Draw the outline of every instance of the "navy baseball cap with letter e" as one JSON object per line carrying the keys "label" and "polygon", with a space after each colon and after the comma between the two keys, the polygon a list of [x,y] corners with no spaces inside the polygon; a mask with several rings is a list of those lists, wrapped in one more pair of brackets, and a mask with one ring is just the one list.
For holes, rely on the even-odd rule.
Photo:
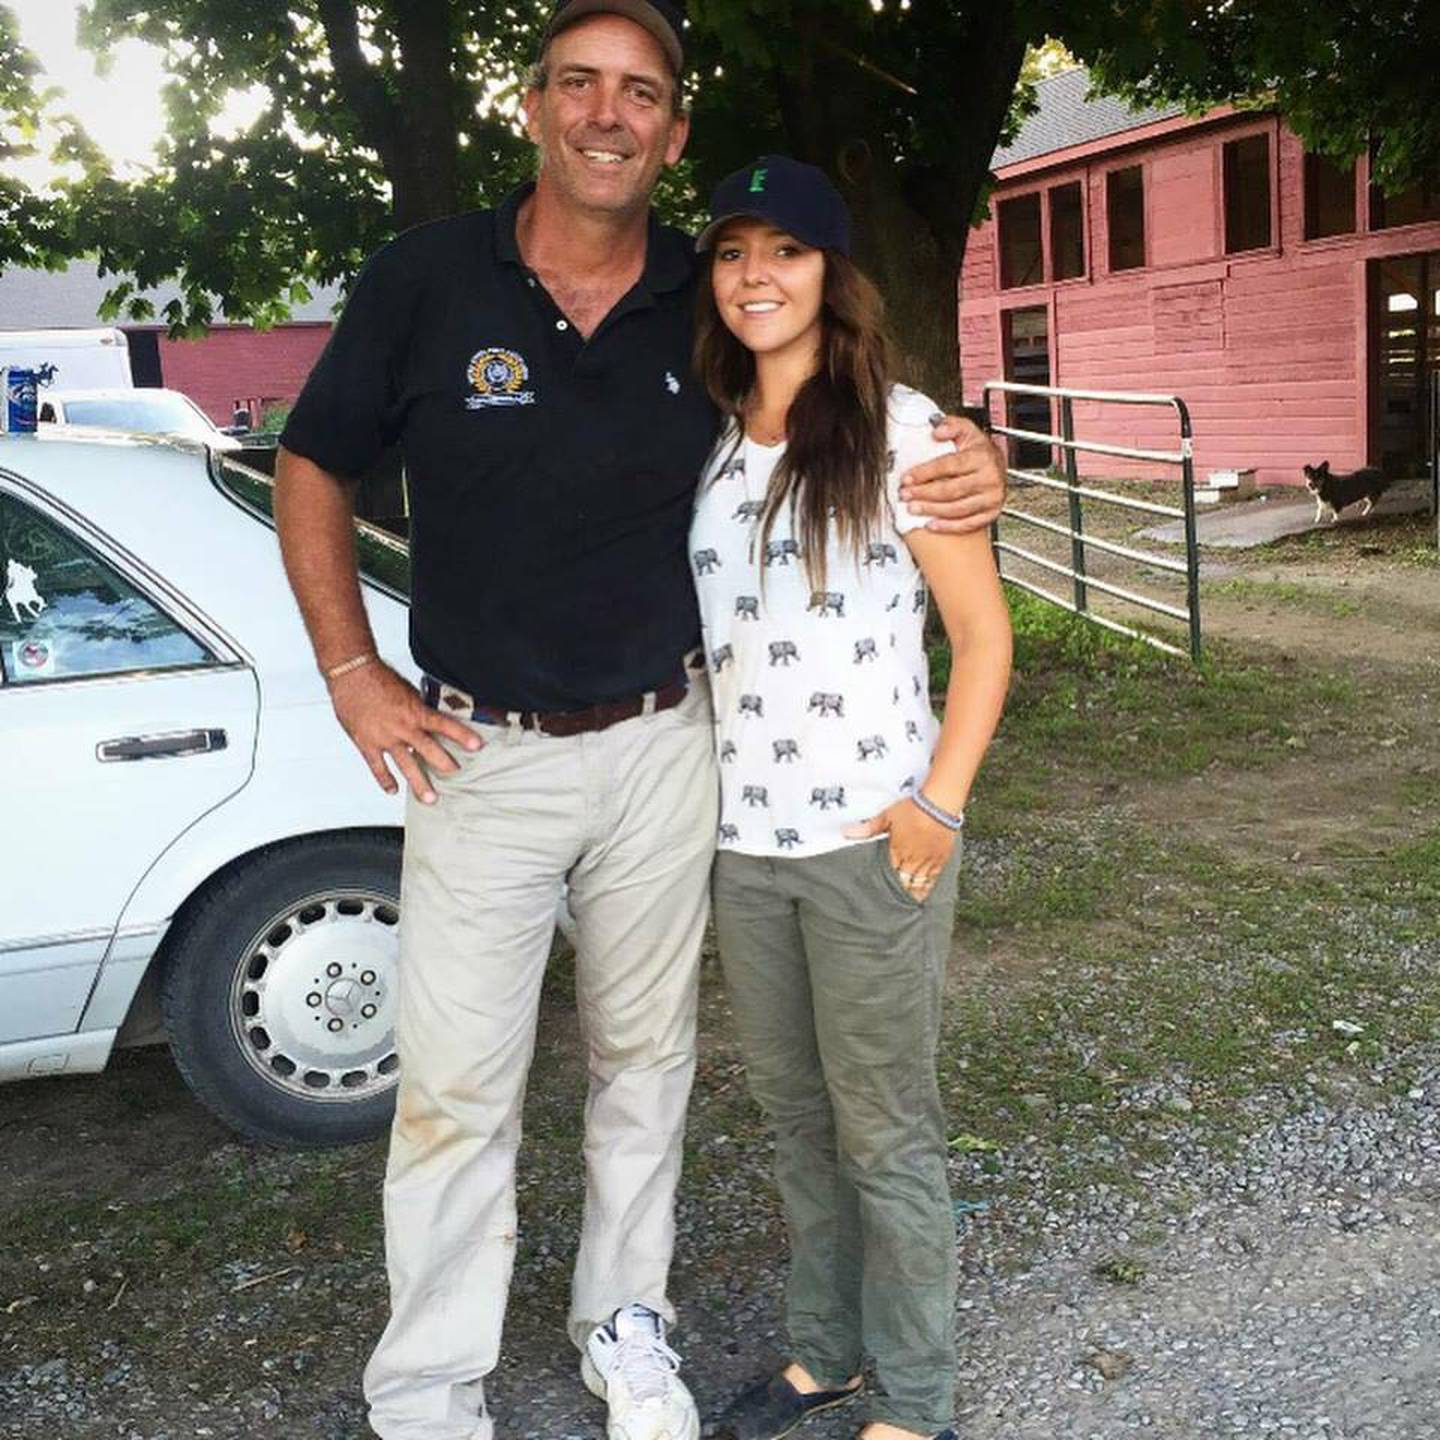
{"label": "navy baseball cap with letter e", "polygon": [[780,154],[762,157],[725,178],[715,187],[710,204],[711,221],[696,240],[696,251],[703,252],[711,248],[720,229],[730,220],[746,217],[766,221],[809,246],[850,254],[852,225],[846,203],[830,179],[819,168]]}
{"label": "navy baseball cap with letter e", "polygon": [[660,45],[675,75],[679,76],[683,68],[683,33],[685,18],[683,3],[674,3],[670,0],[557,0],[541,40],[541,51],[561,31],[584,17],[599,13],[611,13],[629,19],[648,31]]}

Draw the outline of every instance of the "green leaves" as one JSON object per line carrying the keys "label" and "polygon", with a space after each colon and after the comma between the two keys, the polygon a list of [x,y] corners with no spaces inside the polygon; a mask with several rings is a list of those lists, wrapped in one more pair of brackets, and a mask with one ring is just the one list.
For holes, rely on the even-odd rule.
{"label": "green leaves", "polygon": [[[104,313],[110,318],[149,318],[137,292],[167,280],[178,282],[183,299],[162,312],[173,335],[198,333],[223,310],[229,320],[274,324],[310,295],[310,286],[351,279],[367,256],[405,224],[496,200],[529,172],[530,148],[487,102],[514,75],[504,56],[529,52],[541,5],[467,6],[444,0],[362,7],[353,0],[248,0],[242,7],[225,0],[95,0],[81,19],[82,37],[99,52],[131,36],[164,52],[167,131],[151,175],[122,181],[77,125],[66,129],[54,158],[78,163],[81,172],[44,198],[0,176],[0,263],[61,263],[66,256],[95,255],[104,272],[129,277],[108,293]],[[0,137],[35,132],[45,110],[10,12],[0,7]],[[226,106],[243,91],[259,102],[259,115],[238,133],[226,119]],[[416,26],[438,18],[440,42],[416,32]]]}
{"label": "green leaves", "polygon": [[[98,53],[131,36],[163,51],[168,129],[152,175],[122,181],[43,81],[9,8],[0,3],[0,164],[33,148],[48,122],[60,136],[53,154],[79,171],[51,198],[0,174],[0,264],[50,264],[93,253],[107,272],[131,277],[135,291],[175,278],[186,298],[164,316],[175,333],[192,333],[223,308],[228,319],[272,323],[311,286],[352,277],[368,254],[406,224],[494,202],[534,168],[530,148],[511,118],[550,0],[171,0],[95,0],[81,15],[81,36]],[[1093,67],[1098,82],[1139,102],[1179,101],[1194,109],[1270,96],[1311,146],[1347,158],[1374,144],[1376,177],[1398,188],[1440,165],[1440,107],[1434,103],[1433,57],[1440,48],[1440,6],[1403,0],[1278,7],[1260,0],[1201,6],[1190,0],[1118,0],[1107,6],[1043,0],[691,0],[688,39],[694,131],[685,163],[664,177],[655,200],[668,219],[694,225],[713,181],[764,150],[785,150],[820,164],[840,181],[856,212],[862,258],[884,287],[899,328],[928,355],[919,378],[943,393],[955,368],[953,324],[939,323],[933,297],[952,285],[970,223],[982,212],[990,157],[1033,104],[1032,80],[1063,46]],[[241,91],[258,99],[259,115],[240,132],[225,123],[228,104]],[[106,311],[135,318],[144,303],[118,285]]]}
{"label": "green leaves", "polygon": [[1224,6],[1197,6],[1186,0],[1161,0],[1154,4],[1127,7],[1130,29],[1113,34],[1089,18],[1065,38],[1105,86],[1145,103],[1179,100],[1195,111],[1223,103],[1245,104],[1263,96],[1277,106],[1310,147],[1346,161],[1365,151],[1375,137],[1375,177],[1386,189],[1400,189],[1440,169],[1440,108],[1435,103],[1434,57],[1440,42],[1440,7],[1406,0],[1279,6],[1260,0],[1228,0]]}

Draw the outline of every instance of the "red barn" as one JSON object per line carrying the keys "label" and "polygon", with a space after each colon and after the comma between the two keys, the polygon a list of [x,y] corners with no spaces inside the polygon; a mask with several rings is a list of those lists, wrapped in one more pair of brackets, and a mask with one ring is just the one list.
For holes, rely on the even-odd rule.
{"label": "red barn", "polygon": [[[1089,74],[1081,68],[1040,82],[1038,111],[992,163],[998,182],[987,219],[970,234],[961,280],[960,327],[964,395],[977,404],[985,380],[999,378],[1068,387],[1174,393],[1189,405],[1194,423],[1197,479],[1214,470],[1254,468],[1259,484],[1301,483],[1301,464],[1328,458],[1337,470],[1375,463],[1398,475],[1423,475],[1428,396],[1440,367],[1440,180],[1391,197],[1370,186],[1367,159],[1345,167],[1311,153],[1275,112],[1220,108],[1195,118],[1176,110],[1133,112],[1114,99],[1087,96]],[[1076,426],[1087,439],[1174,449],[1174,420],[1169,412],[1076,407]],[[1043,400],[1015,418],[1022,427],[1051,430]],[[1082,467],[1124,473],[1116,461],[1091,457]],[[1047,464],[1044,451],[1017,462]]]}

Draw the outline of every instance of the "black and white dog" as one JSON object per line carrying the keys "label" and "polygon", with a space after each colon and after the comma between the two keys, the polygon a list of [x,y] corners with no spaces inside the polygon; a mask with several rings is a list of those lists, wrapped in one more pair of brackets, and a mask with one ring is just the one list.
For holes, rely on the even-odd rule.
{"label": "black and white dog", "polygon": [[1376,467],[1367,467],[1348,473],[1332,475],[1328,460],[1314,466],[1303,466],[1307,489],[1315,496],[1317,505],[1315,522],[1319,523],[1325,509],[1329,508],[1332,523],[1338,520],[1339,512],[1361,499],[1366,503],[1361,513],[1362,518],[1370,513],[1376,501],[1393,482]]}

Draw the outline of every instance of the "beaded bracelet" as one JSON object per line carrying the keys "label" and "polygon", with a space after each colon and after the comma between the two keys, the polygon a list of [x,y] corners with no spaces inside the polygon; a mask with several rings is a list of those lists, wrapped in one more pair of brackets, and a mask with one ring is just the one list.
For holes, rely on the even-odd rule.
{"label": "beaded bracelet", "polygon": [[957,832],[963,828],[965,821],[964,812],[952,813],[938,806],[920,791],[916,790],[910,796],[913,803],[926,815],[952,832]]}

